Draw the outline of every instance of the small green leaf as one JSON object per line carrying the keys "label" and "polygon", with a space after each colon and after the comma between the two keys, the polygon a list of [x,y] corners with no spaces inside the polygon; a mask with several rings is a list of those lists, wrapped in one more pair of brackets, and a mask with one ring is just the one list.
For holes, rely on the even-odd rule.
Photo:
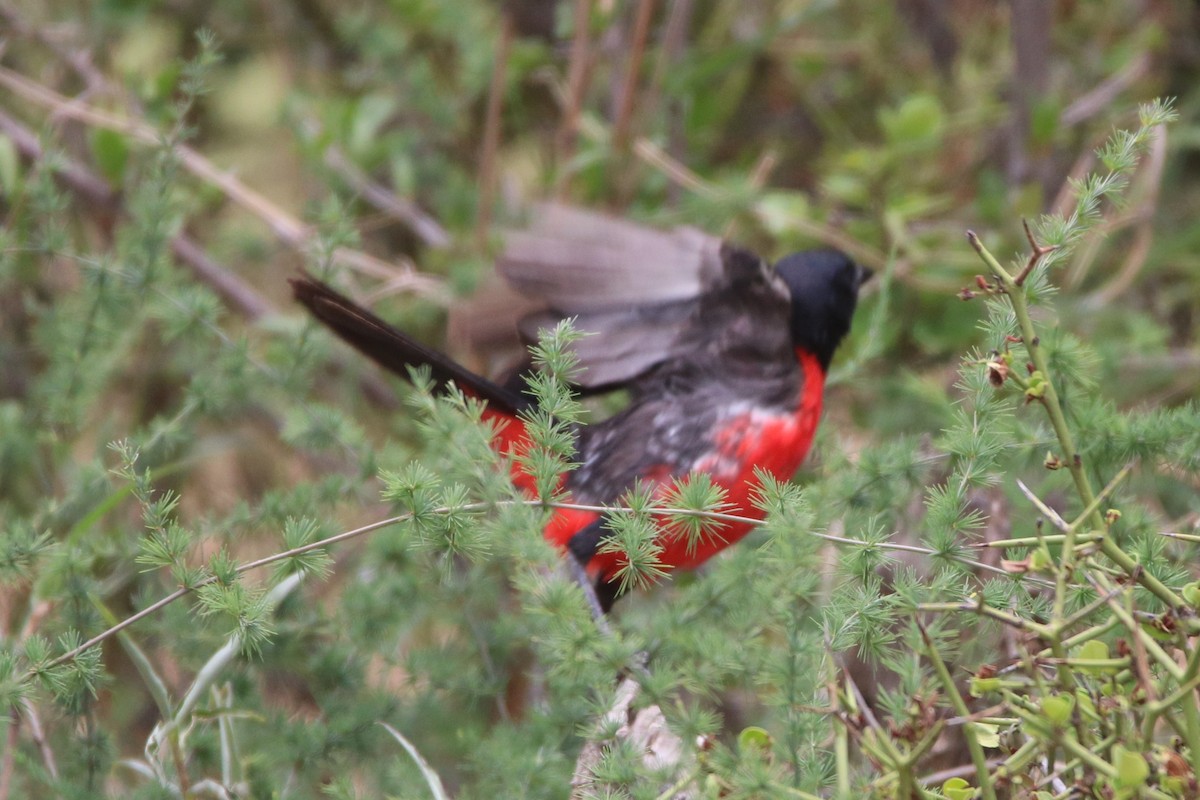
{"label": "small green leaf", "polygon": [[1048,572],[1052,570],[1055,565],[1053,557],[1046,548],[1042,546],[1030,553],[1029,562],[1029,569],[1033,572]]}
{"label": "small green leaf", "polygon": [[1056,694],[1043,699],[1041,703],[1041,710],[1046,719],[1056,727],[1063,727],[1069,722],[1074,705],[1074,697],[1067,695],[1060,695]]}
{"label": "small green leaf", "polygon": [[90,133],[89,142],[93,158],[100,171],[111,184],[118,185],[122,182],[129,154],[129,147],[125,136],[119,132],[103,128],[93,128]]}
{"label": "small green leaf", "polygon": [[898,107],[879,111],[879,121],[887,139],[895,144],[931,143],[940,138],[945,120],[944,112],[938,98],[930,94],[923,93],[912,96],[903,101]]}
{"label": "small green leaf", "polygon": [[1118,743],[1113,749],[1113,761],[1118,773],[1114,784],[1123,789],[1136,789],[1142,786],[1148,777],[1150,770],[1147,761],[1140,753],[1128,750]]}
{"label": "small green leaf", "polygon": [[398,106],[396,99],[390,94],[377,93],[366,95],[358,102],[353,114],[347,137],[347,148],[353,155],[360,155],[379,142],[379,132],[389,119],[396,113]]}
{"label": "small green leaf", "polygon": [[969,724],[975,734],[977,740],[980,745],[986,748],[997,748],[1000,744],[999,729],[998,725],[974,722]]}
{"label": "small green leaf", "polygon": [[974,789],[966,780],[956,777],[951,778],[944,782],[941,788],[942,794],[949,800],[969,800],[975,793]]}
{"label": "small green leaf", "polygon": [[[1107,644],[1098,640],[1091,640],[1082,645],[1078,652],[1078,657],[1085,660],[1096,661],[1110,659],[1110,654]],[[1116,667],[1084,666],[1082,670],[1089,674],[1096,675],[1114,672]]]}
{"label": "small green leaf", "polygon": [[825,178],[822,184],[823,191],[834,199],[844,203],[865,203],[871,199],[871,193],[865,181],[858,176],[845,173],[835,173]]}
{"label": "small green leaf", "polygon": [[772,744],[772,738],[766,730],[760,727],[751,726],[742,730],[738,738],[739,749],[743,751],[748,751],[752,749],[763,750],[769,750]]}
{"label": "small green leaf", "polygon": [[151,79],[147,81],[144,90],[144,95],[147,100],[160,100],[171,97],[177,89],[183,74],[183,64],[179,62],[171,62],[152,75]]}
{"label": "small green leaf", "polygon": [[1059,123],[1061,116],[1061,104],[1053,98],[1046,97],[1035,103],[1032,109],[1029,132],[1031,145],[1038,147],[1046,146],[1052,143],[1059,129]]}
{"label": "small green leaf", "polygon": [[778,236],[794,231],[795,220],[806,220],[809,215],[809,202],[804,193],[777,191],[767,193],[755,204],[754,211],[755,215],[766,230],[774,236]]}

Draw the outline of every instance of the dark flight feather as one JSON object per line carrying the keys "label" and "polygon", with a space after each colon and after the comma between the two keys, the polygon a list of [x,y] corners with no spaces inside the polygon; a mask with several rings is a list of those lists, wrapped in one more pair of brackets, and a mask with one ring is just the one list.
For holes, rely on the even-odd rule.
{"label": "dark flight feather", "polygon": [[347,342],[390,372],[400,376],[407,376],[409,368],[428,364],[437,387],[443,387],[451,381],[469,394],[486,400],[496,408],[514,414],[532,405],[532,398],[500,386],[468,370],[438,351],[421,344],[330,287],[307,276],[290,280],[295,298],[319,320]]}

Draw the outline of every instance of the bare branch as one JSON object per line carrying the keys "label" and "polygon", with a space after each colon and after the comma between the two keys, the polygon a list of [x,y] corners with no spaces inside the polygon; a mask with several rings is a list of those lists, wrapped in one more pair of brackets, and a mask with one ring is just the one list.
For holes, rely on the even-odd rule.
{"label": "bare branch", "polygon": [[563,118],[558,132],[557,157],[560,173],[559,198],[565,198],[568,186],[566,166],[573,154],[583,103],[591,73],[589,26],[592,0],[576,0],[573,15],[574,32],[570,51],[566,92],[563,102]]}
{"label": "bare branch", "polygon": [[630,53],[625,67],[626,71],[625,78],[620,89],[613,126],[613,147],[616,152],[622,152],[627,148],[631,131],[636,88],[639,81],[641,64],[644,57],[650,22],[654,7],[654,0],[639,0],[634,26]]}
{"label": "bare branch", "polygon": [[[176,145],[173,150],[181,165],[195,176],[218,188],[232,201],[260,219],[282,243],[306,256],[316,245],[316,235],[312,229],[227,172],[220,169],[198,152],[184,145]],[[118,131],[146,145],[159,146],[162,142],[158,131],[139,121],[127,119],[65,97],[9,69],[0,67],[0,85],[30,102],[52,111],[56,114],[92,126]],[[399,267],[364,252],[343,247],[333,253],[335,262],[376,278],[401,279],[407,289],[442,303],[449,302],[449,295],[442,281],[419,272],[409,263]]]}
{"label": "bare branch", "polygon": [[492,210],[497,184],[497,152],[499,147],[501,116],[509,55],[514,34],[511,16],[502,12],[499,39],[497,43],[485,115],[483,136],[480,150],[478,183],[479,187],[478,210],[475,234],[477,248],[484,249],[491,223]]}

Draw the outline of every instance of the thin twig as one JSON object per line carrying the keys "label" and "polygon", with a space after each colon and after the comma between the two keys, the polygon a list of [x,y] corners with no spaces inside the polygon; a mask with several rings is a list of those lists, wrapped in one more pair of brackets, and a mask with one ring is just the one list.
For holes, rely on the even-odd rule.
{"label": "thin twig", "polygon": [[639,0],[635,20],[630,53],[625,65],[626,73],[618,96],[613,127],[613,150],[619,154],[627,149],[631,133],[634,102],[640,75],[641,64],[644,57],[651,19],[654,7],[654,0]]}
{"label": "thin twig", "polygon": [[1041,101],[1049,85],[1052,25],[1053,21],[1052,6],[1039,0],[1010,0],[1011,10],[1010,38],[1013,64],[1013,88],[1011,130],[1006,138],[1008,145],[1008,176],[1011,184],[1018,184],[1032,178],[1041,183],[1046,179],[1049,162],[1045,155],[1031,155],[1029,147],[1034,110]]}
{"label": "thin twig", "polygon": [[[313,542],[273,554],[239,565],[234,572],[241,574],[337,544],[410,519],[411,514],[403,514],[381,520]],[[189,586],[179,588],[150,605],[46,664],[46,668],[52,668],[65,663],[193,591],[214,581],[214,577],[210,576]],[[630,508],[601,506],[527,499],[495,502],[482,501],[455,506],[446,506],[424,512],[431,514],[474,512],[502,506],[523,505],[544,508],[592,511],[599,513],[632,512]],[[764,520],[718,512],[681,509],[649,508],[642,512],[657,516],[692,516],[759,526],[764,524]],[[864,542],[809,531],[809,535],[838,542],[887,549],[918,550],[914,546]],[[983,566],[970,560],[959,558],[961,562],[974,566]],[[963,610],[977,610],[967,606],[958,606]]]}
{"label": "thin twig", "polygon": [[[450,240],[449,235],[438,221],[418,207],[413,201],[398,196],[366,175],[334,145],[325,150],[325,165],[337,173],[369,203],[381,211],[403,222],[428,246],[438,248],[447,246]],[[83,79],[91,91],[109,94],[122,94],[121,89],[106,78],[85,53],[64,48],[52,37],[47,37],[40,29],[29,27],[7,4],[0,4],[0,16],[23,35],[34,39],[46,47]],[[323,19],[319,21],[310,14],[310,21],[318,25],[318,33],[329,33],[317,23],[328,22]],[[315,136],[316,122],[309,119],[306,124]]]}
{"label": "thin twig", "polygon": [[18,743],[19,731],[19,717],[14,706],[9,709],[9,718],[3,753],[0,759],[0,800],[8,800],[14,772],[15,756]]}
{"label": "thin twig", "polygon": [[[1064,461],[1080,498],[1086,507],[1092,507],[1096,497],[1076,447],[1055,387],[1054,375],[1035,330],[1024,290],[987,249],[974,231],[967,231],[968,240],[995,277],[1008,297],[1026,349],[1035,368],[1045,376],[1044,391],[1040,401],[1046,411],[1062,451]],[[1177,607],[1185,605],[1180,596],[1150,572],[1143,568],[1107,534],[1100,542],[1101,551],[1121,569],[1170,606]],[[1062,588],[1065,578],[1073,569],[1076,555],[1074,545],[1075,527],[1068,527],[1062,554],[1062,563],[1057,578],[1059,591],[1055,593],[1055,604],[1060,607],[1065,598]],[[1097,509],[1092,515],[1092,522],[1097,530],[1109,531],[1104,519]]]}
{"label": "thin twig", "polygon": [[[779,160],[776,152],[770,148],[761,154],[755,165],[752,169],[748,181],[748,187],[752,190],[756,191],[764,187]],[[723,238],[729,239],[733,237],[737,229],[737,218],[730,220],[723,233]]]}
{"label": "thin twig", "polygon": [[1023,219],[1022,224],[1031,249],[1030,255],[1025,266],[1013,279],[1016,286],[1022,286],[1029,275],[1044,256],[1057,249],[1057,246],[1047,246],[1039,245],[1035,239],[1029,226],[1028,221]]}
{"label": "thin twig", "polygon": [[497,155],[500,138],[501,116],[506,83],[507,68],[513,35],[513,23],[510,14],[502,13],[500,30],[492,72],[485,115],[479,162],[479,187],[478,210],[475,233],[476,246],[481,250],[486,247],[497,186]]}
{"label": "thin twig", "polygon": [[182,587],[161,598],[154,603],[124,619],[120,622],[51,661],[46,665],[46,669],[50,669],[73,660],[82,653],[102,643],[144,618],[153,614],[182,597],[187,595],[191,590],[212,582],[216,578],[209,578],[197,584],[193,587]]}
{"label": "thin twig", "polygon": [[[173,255],[191,269],[193,274],[217,293],[226,304],[252,322],[280,313],[275,306],[246,281],[210,257],[196,241],[185,233],[180,233],[171,238],[170,245]],[[106,236],[111,237],[114,225],[125,213],[121,196],[110,187],[105,179],[66,156],[59,156],[53,163],[56,181],[79,199],[100,226]],[[15,119],[0,110],[0,129],[14,144],[19,155],[28,162],[44,161],[44,152],[35,134]],[[384,380],[371,371],[359,375],[359,384],[364,396],[383,408],[394,408],[398,406],[395,394]]]}
{"label": "thin twig", "polygon": [[1048,506],[1019,479],[1015,482],[1020,490],[1025,496],[1052,525],[1065,534],[1071,531],[1071,526],[1053,509]]}
{"label": "thin twig", "polygon": [[83,80],[86,87],[86,93],[107,92],[112,90],[112,84],[96,67],[92,60],[86,55],[86,51],[70,49],[62,44],[41,26],[28,24],[9,3],[0,3],[0,16],[11,31],[37,42],[48,49],[60,60],[69,65],[74,72]]}
{"label": "thin twig", "polygon": [[1083,524],[1087,518],[1099,510],[1100,506],[1107,500],[1132,472],[1134,462],[1130,462],[1123,467],[1102,489],[1093,500],[1076,518],[1072,525],[1077,527]]}
{"label": "thin twig", "polygon": [[1102,112],[1112,108],[1115,100],[1120,94],[1142,78],[1149,70],[1152,61],[1148,53],[1140,53],[1129,61],[1125,66],[1093,88],[1077,98],[1060,113],[1059,124],[1064,128],[1073,127]]}
{"label": "thin twig", "polygon": [[[890,257],[885,253],[867,245],[830,225],[802,218],[796,218],[789,221],[789,225],[798,232],[810,237],[825,245],[839,249],[852,257],[855,261],[877,273],[881,273],[887,270]],[[911,267],[902,260],[898,260],[894,271],[898,276]]]}
{"label": "thin twig", "polygon": [[1200,535],[1180,533],[1180,532],[1159,531],[1158,534],[1162,536],[1192,543],[1200,543]]}
{"label": "thin twig", "polygon": [[[283,244],[307,256],[317,244],[315,231],[227,172],[218,168],[198,152],[185,145],[175,145],[172,151],[182,166],[194,176],[220,189],[225,196],[261,220]],[[30,102],[53,111],[57,114],[92,126],[116,131],[148,146],[162,146],[161,133],[145,123],[128,119],[68,98],[41,85],[10,69],[0,67],[0,85]],[[333,261],[354,270],[380,278],[402,278],[407,289],[442,303],[449,303],[449,295],[441,280],[418,272],[409,264],[398,266],[361,251],[341,246],[333,254]]]}
{"label": "thin twig", "polygon": [[[157,601],[46,664],[47,669],[55,667],[74,659],[80,654],[114,636],[142,619],[147,617],[194,591],[215,581],[216,576],[209,576],[189,586],[180,587]],[[234,572],[239,574],[335,544],[408,519],[412,516],[406,514],[379,521],[314,542],[239,565]],[[477,510],[488,506],[486,502],[453,508],[445,507],[433,510],[429,513],[447,513],[452,510]]]}
{"label": "thin twig", "polygon": [[853,695],[857,709],[869,726],[882,734],[886,735],[885,730],[875,715],[873,710],[858,686],[850,670],[842,664],[842,671],[845,682]]}
{"label": "thin twig", "polygon": [[719,189],[662,150],[656,143],[644,138],[640,138],[634,143],[633,152],[644,162],[658,169],[675,184],[706,197],[717,197],[721,194]]}
{"label": "thin twig", "polygon": [[[676,96],[667,96],[663,99],[663,89],[668,75],[681,60],[687,43],[687,38],[694,7],[694,0],[674,0],[669,6],[660,48],[660,57],[643,107],[653,109],[661,107],[665,120],[667,145],[666,150],[675,161],[684,161],[687,142],[684,111],[680,98]],[[680,198],[679,185],[673,183],[668,185],[668,194],[671,204],[677,204]]]}
{"label": "thin twig", "polygon": [[1127,291],[1142,270],[1148,258],[1154,239],[1154,226],[1168,149],[1166,127],[1160,126],[1151,133],[1147,152],[1138,174],[1136,186],[1130,193],[1144,196],[1135,213],[1123,214],[1117,222],[1131,223],[1136,225],[1133,241],[1127,250],[1121,268],[1101,287],[1083,299],[1083,307],[1090,309],[1101,309]]}
{"label": "thin twig", "polygon": [[[170,241],[173,253],[228,303],[249,319],[256,320],[275,313],[274,307],[247,283],[215,262],[194,241],[184,234],[178,234]],[[111,188],[105,179],[69,158],[61,158],[55,165],[55,176],[59,183],[85,202],[91,215],[105,215],[99,222],[109,236],[115,219],[122,209],[120,195]],[[35,134],[28,128],[4,112],[0,110],[0,129],[14,144],[21,157],[28,161],[39,162],[44,161],[44,152]]]}
{"label": "thin twig", "polygon": [[779,156],[772,147],[761,154],[750,174],[748,183],[751,188],[760,189],[764,187],[779,162]]}
{"label": "thin twig", "polygon": [[[949,768],[920,777],[918,781],[927,786],[938,787],[948,780],[955,777],[967,777],[976,772],[973,764],[962,764],[957,766]],[[1002,759],[994,758],[987,761],[989,769],[994,769],[1002,763]]]}
{"label": "thin twig", "polygon": [[[951,706],[960,717],[969,717],[970,711],[965,700],[959,691],[950,672],[936,647],[925,626],[918,621],[917,626],[926,648],[927,655],[932,662]],[[989,773],[988,761],[975,729],[969,725],[963,727],[962,734],[966,741],[975,768],[980,790],[985,800],[996,800],[995,789]]]}
{"label": "thin twig", "polygon": [[[760,526],[765,523],[762,519],[720,512],[689,509],[678,509],[649,507],[642,509],[642,513],[656,516],[701,518],[730,523]],[[873,542],[843,537],[809,530],[808,535],[830,542],[853,545],[866,548],[874,548],[886,551],[907,552],[933,556],[939,555],[938,551],[918,546],[888,542]],[[583,504],[555,501],[528,501],[548,508],[584,511],[599,513],[633,513],[632,509],[626,507]],[[950,556],[956,561],[965,565],[999,574],[1010,574],[1003,569],[959,556]]]}
{"label": "thin twig", "polygon": [[450,234],[435,218],[420,208],[414,201],[398,195],[383,185],[371,179],[337,147],[331,146],[325,150],[324,159],[326,166],[336,172],[368,203],[378,210],[403,223],[428,247],[445,248],[451,243]]}
{"label": "thin twig", "polygon": [[576,0],[573,19],[574,29],[569,59],[566,93],[563,99],[563,118],[558,132],[557,157],[560,173],[558,187],[558,199],[565,199],[569,185],[567,165],[573,154],[583,102],[591,72],[589,24],[592,0]]}
{"label": "thin twig", "polygon": [[1174,680],[1181,683],[1185,678],[1185,672],[1136,620],[1136,615],[1125,608],[1119,601],[1118,595],[1129,594],[1132,587],[1127,585],[1119,591],[1113,591],[1116,587],[1099,571],[1088,573],[1085,576],[1097,592],[1106,596],[1107,603],[1114,616],[1119,619],[1132,636],[1138,640],[1145,652],[1154,657],[1156,662],[1169,673]]}
{"label": "thin twig", "polygon": [[215,291],[227,305],[235,309],[252,322],[277,314],[278,309],[241,277],[230,271],[211,258],[197,242],[185,234],[177,234],[170,242],[172,252],[177,259],[188,266],[196,277]]}

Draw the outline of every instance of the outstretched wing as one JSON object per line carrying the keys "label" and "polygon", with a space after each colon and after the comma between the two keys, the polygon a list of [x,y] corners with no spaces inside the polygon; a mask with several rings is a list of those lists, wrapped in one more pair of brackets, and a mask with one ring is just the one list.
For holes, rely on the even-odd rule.
{"label": "outstretched wing", "polygon": [[498,272],[521,294],[547,302],[549,306],[569,314],[690,299],[702,293],[722,278],[721,240],[688,226],[665,232],[594,212],[553,204],[543,204],[536,209],[530,229],[508,234],[504,251],[497,261]]}
{"label": "outstretched wing", "polygon": [[714,300],[735,305],[764,289],[777,298],[786,298],[786,289],[774,279],[770,268],[756,256],[691,227],[660,231],[600,214],[559,205],[541,205],[529,230],[511,234],[497,264],[498,273],[518,292],[542,306],[542,310],[523,317],[518,328],[527,342],[536,340],[538,329],[551,327],[563,318],[574,318],[576,328],[587,333],[574,347],[584,369],[578,380],[582,388],[596,390],[625,384],[662,362],[694,348],[705,326],[719,323],[721,315],[709,316]]}

